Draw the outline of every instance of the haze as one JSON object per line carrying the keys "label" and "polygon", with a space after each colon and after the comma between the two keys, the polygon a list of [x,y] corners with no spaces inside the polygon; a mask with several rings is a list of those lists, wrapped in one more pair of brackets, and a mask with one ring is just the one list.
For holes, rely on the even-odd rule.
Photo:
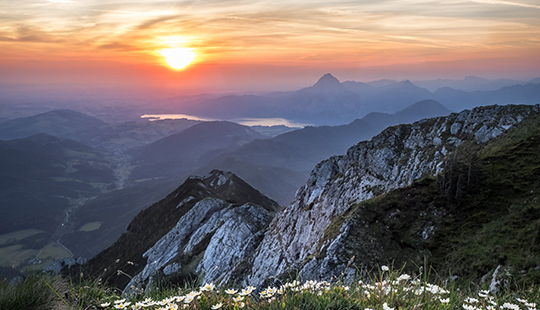
{"label": "haze", "polygon": [[[471,75],[493,78],[531,79],[540,71],[540,6],[536,0],[497,1],[493,0],[449,0],[363,1],[359,3],[348,1],[315,2],[311,1],[125,1],[22,1],[0,1],[0,83],[28,83],[38,85],[81,85],[85,88],[106,87],[172,89],[186,93],[209,92],[230,92],[292,90],[310,85],[324,73],[331,72],[342,80],[369,81],[383,78],[416,80],[436,78],[461,78]],[[172,48],[190,48],[196,53],[195,61],[182,70],[174,70],[168,66],[159,51]]]}

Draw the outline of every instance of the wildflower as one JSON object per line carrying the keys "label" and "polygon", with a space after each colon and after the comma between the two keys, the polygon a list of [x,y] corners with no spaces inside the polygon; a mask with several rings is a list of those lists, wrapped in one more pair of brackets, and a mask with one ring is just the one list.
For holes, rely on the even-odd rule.
{"label": "wildflower", "polygon": [[246,296],[252,293],[248,290],[243,290],[238,294],[241,296]]}
{"label": "wildflower", "polygon": [[188,294],[188,295],[194,297],[195,299],[195,297],[200,295],[202,293],[199,291],[193,291]]}
{"label": "wildflower", "polygon": [[216,309],[220,309],[222,307],[222,303],[219,303],[215,305],[210,308],[214,310]]}
{"label": "wildflower", "polygon": [[501,308],[505,308],[514,310],[518,310],[520,309],[518,305],[513,304],[509,303],[504,303],[501,307]]}
{"label": "wildflower", "polygon": [[144,304],[143,304],[139,302],[136,303],[136,304],[132,306],[132,309],[137,310],[135,309],[140,309],[142,308]]}
{"label": "wildflower", "polygon": [[387,266],[383,265],[382,267],[381,265],[381,270],[384,271],[389,271],[389,268]]}
{"label": "wildflower", "polygon": [[194,298],[194,296],[188,295],[189,296],[185,296],[183,302],[186,304],[188,304],[192,302]]}
{"label": "wildflower", "polygon": [[478,293],[478,296],[482,298],[486,298],[489,297],[489,296],[481,291]]}
{"label": "wildflower", "polygon": [[406,274],[402,274],[404,275],[400,275],[397,279],[399,281],[406,281],[410,279],[410,275]]}
{"label": "wildflower", "polygon": [[271,293],[266,290],[265,290],[261,292],[260,293],[260,297],[263,298],[271,298],[273,295],[273,293]]}
{"label": "wildflower", "polygon": [[394,310],[394,308],[390,308],[387,304],[386,301],[383,305],[383,310]]}
{"label": "wildflower", "polygon": [[467,297],[465,300],[466,303],[475,304],[473,303],[478,303],[479,301],[479,300],[475,298]]}
{"label": "wildflower", "polygon": [[450,298],[446,298],[446,299],[439,298],[440,302],[443,303],[449,303],[450,302]]}
{"label": "wildflower", "polygon": [[238,307],[240,308],[244,308],[245,307],[245,303],[244,302],[240,302],[239,304],[238,302]]}
{"label": "wildflower", "polygon": [[122,299],[114,301],[115,305],[116,304],[124,303],[125,302],[125,298],[123,299]]}
{"label": "wildflower", "polygon": [[212,281],[211,283],[207,283],[199,289],[202,291],[211,291],[215,289],[215,286]]}
{"label": "wildflower", "polygon": [[226,292],[224,293],[230,294],[228,295],[232,295],[238,292],[236,291],[238,290],[228,289],[224,291]]}
{"label": "wildflower", "polygon": [[527,303],[527,300],[522,299],[518,298],[516,298],[517,301],[521,303],[525,303],[523,304]]}
{"label": "wildflower", "polygon": [[245,298],[242,296],[237,296],[239,297],[234,297],[233,300],[235,302],[239,302],[243,300]]}
{"label": "wildflower", "polygon": [[100,304],[101,307],[105,307],[104,308],[109,306],[110,304],[110,302],[106,302],[108,303],[104,303]]}

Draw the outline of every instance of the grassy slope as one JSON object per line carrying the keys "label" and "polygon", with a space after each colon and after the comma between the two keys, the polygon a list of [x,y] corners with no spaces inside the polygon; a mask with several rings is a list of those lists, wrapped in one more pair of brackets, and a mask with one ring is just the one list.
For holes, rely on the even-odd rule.
{"label": "grassy slope", "polygon": [[326,230],[327,239],[337,235],[342,224],[347,221],[352,228],[341,253],[341,260],[345,262],[354,255],[356,262],[362,262],[363,266],[373,266],[391,261],[397,266],[407,263],[411,270],[423,265],[426,260],[440,273],[458,275],[464,279],[478,279],[492,271],[500,264],[514,276],[540,282],[540,270],[535,269],[540,263],[540,179],[540,119],[526,120],[522,125],[505,136],[482,146],[472,143],[463,145],[457,150],[453,159],[448,161],[444,175],[433,178],[424,178],[408,187],[395,190],[373,199],[354,205]]}

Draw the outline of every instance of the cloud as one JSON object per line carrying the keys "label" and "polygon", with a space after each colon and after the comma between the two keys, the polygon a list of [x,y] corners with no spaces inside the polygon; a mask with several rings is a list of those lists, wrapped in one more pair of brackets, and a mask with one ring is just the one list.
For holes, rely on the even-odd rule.
{"label": "cloud", "polygon": [[[136,0],[121,0],[112,2],[104,0],[84,1],[0,1],[0,30],[0,41],[3,47],[40,42],[56,45],[57,51],[83,52],[106,51],[132,56],[134,51],[148,54],[172,44],[179,44],[194,48],[212,60],[220,58],[233,61],[272,62],[321,60],[326,57],[331,61],[338,61],[383,57],[389,53],[395,56],[419,58],[435,54],[480,52],[489,49],[525,49],[538,45],[536,38],[540,32],[540,22],[537,10],[540,6],[533,0],[382,0],[350,1],[342,0],[317,2],[305,0],[287,1],[228,1],[218,0],[200,1],[160,2]],[[170,37],[184,38],[185,42],[171,43]]]}
{"label": "cloud", "polygon": [[132,45],[118,42],[114,42],[112,43],[104,44],[97,47],[100,49],[107,49],[125,51],[133,51],[138,50],[138,48]]}
{"label": "cloud", "polygon": [[529,4],[525,3],[515,2],[510,1],[490,0],[470,0],[473,2],[484,4],[502,5],[513,6],[521,7],[526,8],[531,8],[540,9],[540,5]]}

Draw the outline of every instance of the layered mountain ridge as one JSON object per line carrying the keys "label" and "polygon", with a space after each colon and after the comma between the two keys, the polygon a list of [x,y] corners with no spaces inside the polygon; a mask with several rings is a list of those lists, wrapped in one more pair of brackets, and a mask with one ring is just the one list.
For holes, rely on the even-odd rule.
{"label": "layered mountain ridge", "polygon": [[[335,239],[325,240],[325,232],[336,218],[345,212],[354,204],[382,195],[390,190],[408,186],[414,181],[428,175],[434,176],[443,172],[448,155],[453,153],[464,143],[482,144],[505,133],[511,127],[530,117],[537,117],[540,111],[540,106],[495,106],[483,107],[452,114],[447,117],[427,119],[411,124],[390,127],[369,141],[361,142],[348,150],[346,155],[333,157],[320,163],[312,172],[309,181],[297,193],[295,201],[277,214],[253,259],[253,270],[246,278],[247,283],[261,283],[267,278],[293,270],[301,270],[305,274],[328,277],[331,272],[330,263],[332,250],[340,249],[339,234]],[[309,259],[323,251],[329,252],[327,256],[315,260]],[[339,227],[343,236],[347,231],[347,227]],[[342,262],[341,268],[347,264]]]}
{"label": "layered mountain ridge", "polygon": [[[186,275],[199,276],[206,281],[224,284],[263,285],[271,279],[279,279],[295,273],[303,279],[323,279],[343,275],[351,278],[358,272],[392,260],[400,262],[420,262],[427,257],[441,264],[440,259],[448,259],[448,251],[441,247],[443,237],[449,237],[449,243],[458,242],[444,232],[469,223],[462,217],[476,214],[470,209],[488,212],[485,206],[476,202],[483,199],[503,201],[491,193],[491,184],[482,184],[481,177],[488,179],[507,178],[506,174],[497,172],[495,177],[491,177],[493,154],[513,152],[515,143],[523,143],[528,148],[522,152],[529,164],[516,166],[514,174],[522,174],[524,193],[538,189],[530,180],[540,164],[534,155],[538,150],[538,120],[540,106],[510,106],[484,107],[388,128],[369,141],[363,141],[350,148],[345,155],[334,156],[318,164],[312,172],[309,181],[298,190],[294,202],[277,212],[271,221],[274,208],[257,207],[256,203],[246,204],[240,203],[232,204],[225,199],[213,196],[204,197],[205,190],[195,199],[174,192],[156,206],[170,200],[168,207],[183,213],[169,222],[151,242],[130,245],[124,241],[133,231],[133,222],[119,241],[89,263],[95,274],[106,264],[135,276],[130,280],[126,293],[133,287],[147,287],[158,278],[184,280]],[[499,213],[511,222],[515,216],[530,216],[529,220],[521,224],[533,230],[540,221],[539,206],[526,208],[518,213],[507,214],[508,204],[501,204]],[[158,207],[154,206],[137,215],[138,226],[157,222],[149,217]],[[477,273],[497,267],[490,261],[472,271],[462,267],[461,272]],[[482,158],[478,150],[498,150],[480,163],[470,158]],[[504,145],[492,143],[508,136],[508,132],[519,137]],[[466,252],[466,245],[454,244],[454,252]],[[115,283],[124,287],[128,280],[113,276]],[[500,258],[511,252],[505,248],[496,250]],[[230,175],[215,171],[214,178],[228,180],[218,175]],[[521,189],[514,189],[514,197],[522,197]],[[532,123],[527,129],[520,129],[521,123]],[[192,178],[187,182],[201,182],[202,178]],[[460,172],[468,165],[468,173]],[[481,192],[483,196],[475,196],[475,191]],[[126,265],[128,259],[136,265]],[[210,181],[224,184],[229,181]],[[482,232],[480,227],[472,232]]]}
{"label": "layered mountain ridge", "polygon": [[[257,232],[264,228],[279,207],[277,203],[266,197],[233,174],[220,172],[216,170],[203,177],[191,177],[164,199],[139,213],[129,225],[124,233],[116,243],[90,260],[87,272],[93,276],[108,278],[114,284],[123,287],[129,282],[138,286],[143,280],[146,284],[150,278],[159,274],[176,278],[191,278],[203,268],[207,269],[216,260],[214,256],[207,257],[212,250],[220,254],[232,267],[235,260],[230,258],[240,255],[236,260],[243,258],[241,250],[248,251],[261,236]],[[220,276],[214,272],[210,276],[215,277]],[[220,268],[226,268],[225,264],[220,264]],[[117,274],[117,270],[123,270],[121,274]],[[131,275],[130,279],[122,274]],[[230,232],[237,232],[232,237]],[[228,246],[236,245],[241,248]]]}

